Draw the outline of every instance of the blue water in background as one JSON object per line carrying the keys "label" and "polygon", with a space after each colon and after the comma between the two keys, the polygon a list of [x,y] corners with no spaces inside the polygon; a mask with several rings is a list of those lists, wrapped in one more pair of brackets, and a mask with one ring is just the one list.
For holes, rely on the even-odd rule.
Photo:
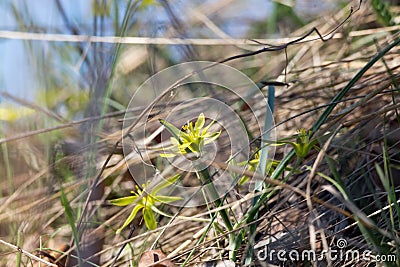
{"label": "blue water in background", "polygon": [[[41,90],[42,84],[38,79],[35,69],[36,62],[29,52],[26,41],[11,39],[0,39],[0,90],[4,90],[18,97],[33,101],[37,90]],[[37,0],[33,1],[25,0],[7,0],[5,1],[0,1],[0,11],[3,17],[0,21],[0,30],[13,31],[21,31],[15,18],[11,6],[14,4],[21,13],[29,13],[22,18],[26,23],[26,31],[39,32],[36,30],[29,30],[31,20],[33,24],[39,27],[41,32],[56,33],[55,29],[60,29],[64,28],[62,19],[57,11],[54,0]],[[91,23],[90,13],[91,1],[77,1],[61,0],[62,3],[68,15],[72,18],[71,21],[75,23]],[[47,42],[34,41],[35,45],[42,43],[44,57],[48,48]],[[4,102],[7,100],[0,99]]]}
{"label": "blue water in background", "polygon": [[[47,57],[50,48],[48,43],[43,41],[33,41],[34,45],[42,46],[40,55],[33,55],[29,53],[29,47],[26,41],[0,38],[0,90],[4,90],[18,97],[27,99],[34,102],[36,92],[43,89],[45,85],[38,76],[36,71],[38,67],[37,63],[40,57]],[[23,17],[26,25],[25,31],[72,34],[67,30],[55,4],[55,0],[1,0],[0,5],[0,31],[22,31],[13,15],[11,7],[13,3],[22,14],[29,13],[29,15]],[[225,21],[221,28],[231,36],[237,38],[246,38],[246,33],[251,23],[257,21],[265,19],[271,10],[273,1],[257,0],[249,0],[247,1],[233,1],[218,12],[219,21]],[[80,29],[81,34],[93,35],[93,23],[92,0],[60,0],[72,24]],[[164,24],[169,24],[168,18],[162,8],[150,8],[148,13],[142,12],[143,17],[137,18],[149,27],[138,32],[136,36],[163,36],[157,33],[157,29]],[[208,1],[188,1],[172,1],[172,6],[177,15],[184,14],[187,7],[195,7]],[[307,9],[322,5],[320,1],[311,1],[303,0],[300,8]],[[115,35],[111,26],[106,28],[104,35]],[[29,29],[29,19],[32,19],[34,25],[40,29]],[[122,20],[124,10],[120,10],[120,19]],[[196,38],[196,32],[193,36],[187,36]],[[7,101],[0,98],[0,102]]]}

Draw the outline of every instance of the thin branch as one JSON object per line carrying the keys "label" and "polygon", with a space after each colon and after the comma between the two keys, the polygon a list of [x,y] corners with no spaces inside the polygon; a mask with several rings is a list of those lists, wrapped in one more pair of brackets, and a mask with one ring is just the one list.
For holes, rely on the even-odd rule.
{"label": "thin branch", "polygon": [[51,263],[40,258],[19,247],[15,245],[9,243],[0,239],[0,243],[21,253],[32,259],[40,262],[47,265],[47,266],[51,266],[58,267],[58,265]]}
{"label": "thin branch", "polygon": [[68,123],[68,121],[52,111],[45,108],[41,107],[34,103],[27,101],[23,99],[10,94],[8,92],[0,90],[0,95],[13,101],[19,104],[32,109],[43,113],[49,117],[53,118],[59,121],[66,123]]}
{"label": "thin branch", "polygon": [[[219,61],[219,63],[224,63],[237,59],[251,56],[259,54],[266,52],[285,50],[290,46],[297,44],[305,43],[306,42],[315,41],[319,39],[325,42],[332,39],[337,30],[343,26],[350,18],[350,17],[360,9],[363,0],[360,0],[358,8],[356,10],[350,9],[350,13],[343,21],[327,34],[323,35],[319,32],[317,28],[313,27],[309,32],[304,35],[289,42],[282,44],[283,45],[264,44],[258,41],[252,40],[254,42],[258,44],[262,44],[268,46],[256,51],[233,56]],[[319,37],[317,38],[306,39],[315,31]]]}

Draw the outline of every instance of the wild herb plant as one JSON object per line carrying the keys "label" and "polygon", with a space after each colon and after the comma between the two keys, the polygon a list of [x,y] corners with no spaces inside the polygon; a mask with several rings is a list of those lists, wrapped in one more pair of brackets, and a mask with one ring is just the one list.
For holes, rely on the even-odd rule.
{"label": "wild herb plant", "polygon": [[181,200],[181,197],[172,196],[168,196],[158,195],[160,190],[172,185],[179,179],[180,175],[178,174],[161,182],[148,192],[146,191],[150,183],[143,184],[141,189],[136,185],[136,191],[130,191],[134,195],[111,200],[110,199],[110,203],[117,206],[127,206],[133,203],[134,207],[129,216],[124,223],[116,232],[118,234],[127,226],[133,221],[137,213],[142,209],[143,218],[147,229],[152,230],[156,229],[157,223],[154,212],[161,213],[157,208],[156,205],[160,203],[168,203],[176,201]]}
{"label": "wild herb plant", "polygon": [[[160,157],[173,157],[193,153],[198,159],[204,151],[204,146],[217,139],[221,135],[221,130],[211,134],[209,130],[213,122],[205,127],[205,115],[201,113],[194,124],[190,122],[183,127],[182,131],[170,123],[164,120],[159,121],[172,135],[171,140],[172,146],[163,149],[168,153],[160,153]],[[181,200],[181,197],[156,195],[160,190],[174,184],[179,178],[181,174],[177,174],[154,187],[150,192],[146,192],[147,185],[142,185],[142,188],[137,187],[136,192],[131,190],[132,196],[110,200],[111,204],[119,206],[126,206],[131,204],[135,205],[130,215],[122,226],[117,230],[117,234],[133,221],[138,211],[142,210],[144,220],[147,228],[151,230],[155,229],[157,225],[154,214],[154,212],[162,213],[156,207],[156,203],[168,203]],[[199,168],[201,169],[195,173],[204,185],[209,184],[209,192],[212,198],[216,200],[220,206],[219,196],[217,191],[213,186],[208,170]],[[222,210],[220,213],[228,229],[232,231],[232,225],[226,211]]]}
{"label": "wild herb plant", "polygon": [[162,157],[174,157],[180,154],[182,155],[192,153],[198,158],[203,154],[204,146],[216,140],[221,134],[221,130],[217,132],[213,133],[208,132],[210,128],[214,122],[210,123],[208,126],[204,127],[205,123],[205,117],[202,112],[198,117],[194,125],[190,122],[182,127],[182,131],[180,130],[170,123],[164,120],[160,120],[160,122],[172,135],[171,140],[172,146],[163,149],[171,152],[159,154]]}
{"label": "wild herb plant", "polygon": [[[214,121],[205,126],[205,117],[202,112],[198,117],[194,125],[190,122],[183,126],[182,132],[176,127],[170,123],[164,120],[160,120],[160,123],[166,127],[173,137],[171,137],[172,147],[165,148],[172,151],[169,153],[163,153],[159,156],[166,157],[173,157],[179,154],[183,155],[185,154],[192,153],[197,157],[201,157],[202,153],[204,153],[204,146],[216,140],[221,135],[221,130],[217,132],[211,133],[209,131],[210,127],[213,125]],[[213,184],[210,173],[207,167],[200,163],[201,164],[195,166],[196,171],[196,175],[202,185],[206,187],[211,199],[213,199],[216,206],[218,207],[222,205],[219,194]],[[223,209],[219,211],[226,227],[230,231],[234,230],[228,214],[227,210]],[[234,237],[231,235],[230,241]]]}

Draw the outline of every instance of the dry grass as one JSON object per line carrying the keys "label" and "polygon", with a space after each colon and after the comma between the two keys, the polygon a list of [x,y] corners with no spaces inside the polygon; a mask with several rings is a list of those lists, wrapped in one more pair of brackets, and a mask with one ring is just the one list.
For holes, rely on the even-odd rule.
{"label": "dry grass", "polygon": [[[123,222],[132,207],[121,208],[109,205],[105,200],[129,194],[135,184],[127,167],[127,163],[138,177],[145,171],[140,154],[134,154],[126,163],[121,154],[121,146],[113,147],[121,135],[121,113],[103,120],[109,129],[100,133],[95,160],[97,172],[85,180],[85,162],[92,149],[81,145],[75,125],[69,123],[64,125],[67,130],[59,130],[63,136],[78,136],[73,141],[64,143],[71,151],[51,149],[54,144],[45,140],[53,131],[11,141],[20,126],[25,134],[30,131],[21,125],[10,125],[1,143],[7,147],[7,157],[1,156],[1,165],[7,166],[6,157],[14,173],[7,173],[7,167],[0,170],[2,177],[11,176],[1,180],[0,217],[0,239],[19,246],[37,256],[45,258],[41,251],[57,250],[71,244],[72,249],[63,251],[69,253],[74,247],[71,230],[67,222],[64,209],[60,201],[62,186],[78,221],[78,215],[83,216],[83,242],[89,242],[94,236],[103,241],[103,247],[93,257],[100,256],[101,266],[111,266],[121,246],[128,244],[118,258],[116,266],[128,266],[131,259],[136,260],[146,250],[160,248],[177,265],[182,264],[194,248],[194,253],[189,262],[191,266],[205,261],[227,259],[227,236],[211,230],[202,242],[198,242],[208,223],[177,218],[172,221],[165,217],[160,218],[159,227],[153,231],[148,231],[139,217],[134,220],[135,230],[129,239],[125,238],[129,231],[124,232],[124,236],[116,236],[115,231]],[[375,164],[385,168],[383,152],[392,164],[399,164],[399,146],[400,138],[398,110],[400,74],[400,49],[397,45],[361,77],[335,108],[328,120],[315,135],[320,138],[319,147],[326,145],[326,153],[333,160],[331,168],[325,158],[316,162],[319,151],[313,150],[303,162],[301,171],[288,179],[286,183],[304,192],[305,196],[313,196],[360,217],[370,215],[376,225],[377,238],[386,243],[384,252],[399,253],[399,231],[397,212],[388,212],[388,194],[379,178]],[[251,73],[251,78],[257,82],[266,77],[290,84],[286,87],[277,87],[274,115],[278,139],[294,135],[299,128],[311,128],[333,98],[377,53],[399,38],[399,26],[383,27],[376,23],[376,16],[368,5],[363,5],[330,41],[312,40],[287,47],[287,62],[283,51],[249,57],[226,63],[240,70]],[[254,246],[262,247],[267,241],[273,249],[321,250],[333,245],[340,238],[345,238],[351,248],[362,250],[373,247],[365,239],[354,220],[285,188],[274,195],[260,208],[254,244],[243,244],[240,248],[238,262],[243,265],[245,253]],[[313,27],[325,34],[344,19],[349,8],[345,8],[333,16],[320,18],[294,33],[293,36],[300,36]],[[230,194],[226,205],[238,219],[251,205],[253,194],[241,189]],[[336,171],[357,208],[353,210],[348,203],[333,195],[338,191],[331,183],[321,177],[320,173],[333,177]],[[207,219],[215,211],[204,206],[193,208],[167,207],[168,213]],[[21,252],[12,247],[0,246],[0,266],[15,266],[16,259]],[[102,189],[102,195],[89,203],[84,215],[80,213],[84,209],[88,191],[98,174],[98,184]],[[199,46],[200,55],[221,54],[221,47]],[[332,266],[348,265],[367,266],[369,262],[331,262]],[[63,151],[63,156],[46,163],[49,151]],[[400,184],[400,171],[392,167],[393,179],[397,189]],[[23,266],[32,266],[33,258],[22,252]],[[276,159],[283,159],[289,148],[279,147]],[[256,125],[250,122],[247,127],[258,135]],[[252,108],[257,111],[258,99],[251,99]],[[316,174],[313,178],[303,165],[309,166]],[[335,136],[328,142],[327,134],[334,132]],[[236,55],[239,48],[231,48],[229,52]],[[111,158],[102,172],[101,168],[112,153]],[[71,170],[71,176],[65,177],[65,168]],[[227,99],[228,104],[234,104],[237,99]],[[160,113],[154,118],[163,118],[166,113]],[[264,262],[256,261],[255,266],[263,266]],[[149,160],[158,156],[149,153]],[[243,225],[239,228],[248,229],[250,225]],[[243,116],[251,116],[244,111]],[[385,233],[394,238],[385,237]]]}

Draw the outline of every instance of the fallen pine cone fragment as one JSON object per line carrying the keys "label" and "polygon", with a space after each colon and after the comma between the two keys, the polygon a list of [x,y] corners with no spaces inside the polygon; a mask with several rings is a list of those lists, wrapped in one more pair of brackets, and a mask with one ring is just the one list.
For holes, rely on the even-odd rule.
{"label": "fallen pine cone fragment", "polygon": [[151,250],[142,254],[142,255],[139,262],[138,267],[146,267],[150,266],[155,267],[175,267],[174,263],[168,259],[166,255],[160,250]]}

